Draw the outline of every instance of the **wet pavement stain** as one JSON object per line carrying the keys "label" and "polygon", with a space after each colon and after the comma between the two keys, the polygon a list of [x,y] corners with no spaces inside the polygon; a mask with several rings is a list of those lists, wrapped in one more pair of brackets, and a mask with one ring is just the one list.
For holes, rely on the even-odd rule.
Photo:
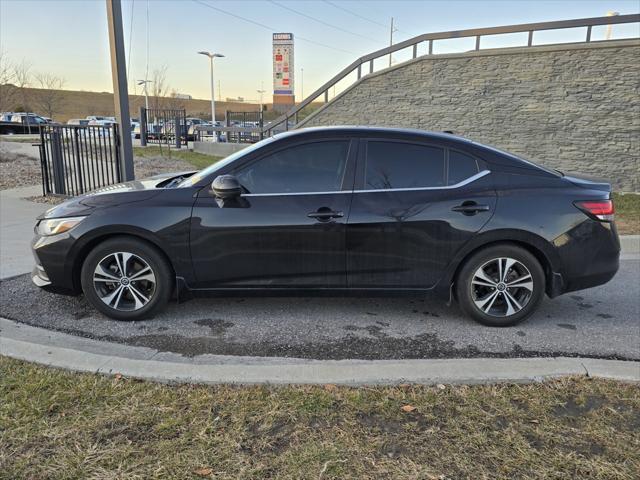
{"label": "wet pavement stain", "polygon": [[209,327],[212,335],[216,336],[220,336],[225,334],[228,328],[233,327],[234,323],[226,321],[219,319],[202,319],[192,322],[197,325]]}
{"label": "wet pavement stain", "polygon": [[588,309],[593,308],[593,306],[592,304],[582,303],[578,303],[578,306],[583,309]]}
{"label": "wet pavement stain", "polygon": [[517,335],[521,337],[527,336],[526,335],[526,333],[524,331],[520,330],[516,332]]}
{"label": "wet pavement stain", "polygon": [[595,316],[605,319],[609,319],[614,318],[614,316],[609,314],[603,313],[599,313]]}

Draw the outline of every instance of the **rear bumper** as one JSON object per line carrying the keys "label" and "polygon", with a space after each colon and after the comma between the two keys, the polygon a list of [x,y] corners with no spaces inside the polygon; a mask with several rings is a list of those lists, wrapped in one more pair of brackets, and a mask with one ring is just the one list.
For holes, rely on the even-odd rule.
{"label": "rear bumper", "polygon": [[564,267],[562,271],[563,285],[560,293],[565,293],[594,287],[604,284],[611,280],[619,270],[620,256],[620,244],[615,224],[588,220],[570,232],[571,241],[558,248],[559,253]]}

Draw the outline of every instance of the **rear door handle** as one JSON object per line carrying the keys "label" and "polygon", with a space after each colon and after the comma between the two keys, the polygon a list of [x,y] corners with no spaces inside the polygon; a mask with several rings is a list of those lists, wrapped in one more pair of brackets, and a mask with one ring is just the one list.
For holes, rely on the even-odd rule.
{"label": "rear door handle", "polygon": [[319,209],[319,211],[315,212],[308,213],[306,217],[317,219],[321,221],[325,221],[334,218],[340,218],[344,217],[343,212]]}
{"label": "rear door handle", "polygon": [[481,205],[474,202],[464,202],[462,205],[456,206],[452,208],[452,211],[462,213],[466,215],[473,215],[479,212],[484,211],[489,211],[490,207],[487,205]]}

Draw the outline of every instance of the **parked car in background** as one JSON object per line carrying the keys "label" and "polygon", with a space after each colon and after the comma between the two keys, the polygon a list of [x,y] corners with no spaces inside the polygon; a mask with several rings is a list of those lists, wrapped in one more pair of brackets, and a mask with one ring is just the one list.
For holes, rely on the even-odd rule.
{"label": "parked car in background", "polygon": [[405,129],[339,127],[300,129],[263,140],[199,172],[186,172],[110,186],[65,202],[38,218],[33,248],[37,263],[31,279],[40,287],[73,293],[83,292],[94,308],[115,319],[134,320],[154,315],[175,292],[180,299],[191,295],[266,294],[424,294],[432,292],[457,301],[465,314],[485,325],[504,326],[516,324],[531,315],[543,299],[607,283],[618,270],[620,249],[610,185],[552,171],[505,152],[454,135]]}
{"label": "parked car in background", "polygon": [[85,119],[71,119],[67,121],[68,126],[69,125],[78,125],[85,126],[89,125],[90,121],[91,120]]}
{"label": "parked car in background", "polygon": [[17,134],[38,134],[40,130],[39,126],[47,124],[47,121],[42,117],[34,113],[19,112],[3,113],[3,118],[9,119],[7,120],[0,121],[0,134],[10,135]]}

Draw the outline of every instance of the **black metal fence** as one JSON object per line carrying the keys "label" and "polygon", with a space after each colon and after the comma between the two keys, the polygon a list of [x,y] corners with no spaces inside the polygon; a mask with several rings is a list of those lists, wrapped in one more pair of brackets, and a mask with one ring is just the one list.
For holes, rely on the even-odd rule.
{"label": "black metal fence", "polygon": [[186,110],[182,109],[147,109],[141,106],[140,111],[140,128],[135,133],[136,138],[140,138],[140,143],[142,147],[148,144],[164,144],[170,147],[181,148],[182,145],[187,145],[188,139],[190,134],[186,119]]}
{"label": "black metal fence", "polygon": [[[226,111],[226,127],[234,127],[250,129],[257,128],[262,129],[264,124],[262,111],[252,111],[238,112]],[[234,143],[255,143],[261,140],[263,136],[258,133],[247,131],[239,132],[227,131],[227,141]]]}
{"label": "black metal fence", "polygon": [[91,126],[50,124],[40,127],[40,153],[43,189],[43,195],[54,194],[68,196],[75,196],[97,188],[115,184],[122,181],[119,153],[119,139],[117,125],[109,126]]}

